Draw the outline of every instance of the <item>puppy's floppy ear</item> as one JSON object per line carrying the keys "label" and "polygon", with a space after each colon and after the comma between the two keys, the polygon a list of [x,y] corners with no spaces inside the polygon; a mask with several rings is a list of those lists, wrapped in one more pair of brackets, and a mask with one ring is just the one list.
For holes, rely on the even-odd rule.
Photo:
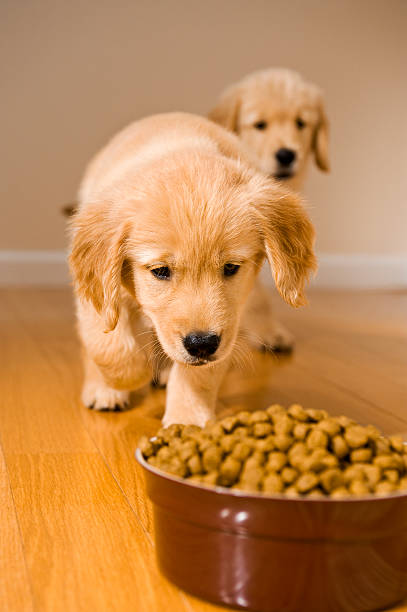
{"label": "puppy's floppy ear", "polygon": [[240,88],[233,86],[227,89],[221,96],[216,106],[212,109],[208,115],[208,118],[220,125],[233,132],[238,132],[238,123],[241,101]]}
{"label": "puppy's floppy ear", "polygon": [[76,283],[76,289],[79,296],[90,301],[98,313],[103,316],[107,331],[111,331],[116,327],[120,312],[120,290],[122,283],[130,293],[135,296],[130,263],[126,258],[126,244],[130,224],[125,222],[119,223],[115,222],[108,203],[87,204],[74,215],[70,225],[73,236],[69,260],[71,272]]}
{"label": "puppy's floppy ear", "polygon": [[314,151],[316,164],[322,171],[330,171],[329,152],[329,125],[322,101],[319,110],[319,120],[314,135],[313,147]]}
{"label": "puppy's floppy ear", "polygon": [[314,238],[314,228],[310,221],[299,196],[274,184],[265,189],[261,198],[255,206],[257,212],[266,253],[278,291],[286,302],[296,307],[306,304],[306,299],[304,293],[304,286],[312,271],[316,270],[317,264],[313,248]]}

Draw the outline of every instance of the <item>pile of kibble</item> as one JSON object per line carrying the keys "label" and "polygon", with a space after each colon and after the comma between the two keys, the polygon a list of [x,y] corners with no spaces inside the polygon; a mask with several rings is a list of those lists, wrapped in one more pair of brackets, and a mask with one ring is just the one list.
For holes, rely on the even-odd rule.
{"label": "pile of kibble", "polygon": [[274,494],[344,497],[370,494],[385,495],[401,490],[407,490],[407,447],[399,436],[385,437],[372,425],[362,426],[345,416],[331,417],[323,410],[305,409],[297,404],[286,409],[279,405],[273,405],[265,410],[252,412],[244,411],[216,422],[208,422],[204,428],[191,425],[174,425],[160,430],[153,439],[142,438],[139,446],[144,457],[150,465],[194,483]]}

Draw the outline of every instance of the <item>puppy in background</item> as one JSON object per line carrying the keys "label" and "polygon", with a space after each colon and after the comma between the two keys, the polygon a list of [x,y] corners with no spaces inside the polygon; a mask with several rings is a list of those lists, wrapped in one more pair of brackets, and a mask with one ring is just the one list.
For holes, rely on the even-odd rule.
{"label": "puppy in background", "polygon": [[259,169],[266,174],[283,181],[291,188],[302,190],[309,159],[313,153],[317,167],[324,171],[329,171],[328,134],[328,122],[325,111],[322,93],[317,86],[306,81],[296,72],[290,70],[273,68],[254,72],[225,90],[218,102],[209,114],[209,118],[238,135],[247,153]]}
{"label": "puppy in background", "polygon": [[[328,134],[328,123],[321,90],[315,85],[306,81],[296,72],[289,70],[272,68],[252,73],[226,89],[215,106],[209,114],[210,119],[226,128],[238,136],[246,153],[259,170],[266,175],[281,181],[290,188],[302,191],[310,158],[314,156],[316,165],[323,171],[329,171]],[[271,296],[258,280],[248,305],[246,317],[251,342],[256,348],[264,347],[273,351],[290,350],[293,345],[293,336],[271,316]]]}
{"label": "puppy in background", "polygon": [[234,352],[246,301],[264,259],[270,262],[278,290],[289,305],[298,306],[304,304],[304,284],[316,264],[313,248],[314,230],[298,197],[255,169],[245,157],[237,137],[206,119],[187,114],[176,113],[152,117],[135,122],[116,136],[90,163],[80,189],[78,209],[71,221],[72,237],[70,263],[75,288],[79,334],[83,345],[85,377],[82,395],[83,403],[97,410],[124,408],[132,391],[151,381],[155,367],[155,347],[160,346],[172,363],[168,382],[164,425],[187,423],[202,425],[214,415],[218,390]]}

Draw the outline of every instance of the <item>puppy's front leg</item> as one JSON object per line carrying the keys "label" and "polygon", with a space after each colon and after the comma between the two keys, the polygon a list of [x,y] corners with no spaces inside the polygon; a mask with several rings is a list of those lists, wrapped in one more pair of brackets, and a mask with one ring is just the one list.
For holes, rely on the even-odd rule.
{"label": "puppy's front leg", "polygon": [[193,424],[203,427],[208,420],[214,418],[218,391],[229,364],[228,359],[215,364],[209,367],[190,366],[177,363],[173,364],[168,381],[166,407],[163,422],[165,428],[174,423],[183,424]]}

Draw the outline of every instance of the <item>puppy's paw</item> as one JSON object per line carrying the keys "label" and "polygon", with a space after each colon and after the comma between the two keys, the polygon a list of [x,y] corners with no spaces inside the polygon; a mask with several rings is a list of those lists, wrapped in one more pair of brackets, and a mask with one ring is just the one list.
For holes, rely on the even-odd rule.
{"label": "puppy's paw", "polygon": [[265,338],[261,339],[263,340],[261,347],[260,347],[263,352],[281,353],[291,353],[293,350],[295,342],[294,341],[294,337],[285,327],[278,323],[273,329],[270,334],[267,334]]}
{"label": "puppy's paw", "polygon": [[130,392],[128,391],[117,390],[102,384],[99,382],[89,382],[84,385],[82,396],[82,402],[89,408],[99,411],[119,411],[124,410],[128,407]]}

